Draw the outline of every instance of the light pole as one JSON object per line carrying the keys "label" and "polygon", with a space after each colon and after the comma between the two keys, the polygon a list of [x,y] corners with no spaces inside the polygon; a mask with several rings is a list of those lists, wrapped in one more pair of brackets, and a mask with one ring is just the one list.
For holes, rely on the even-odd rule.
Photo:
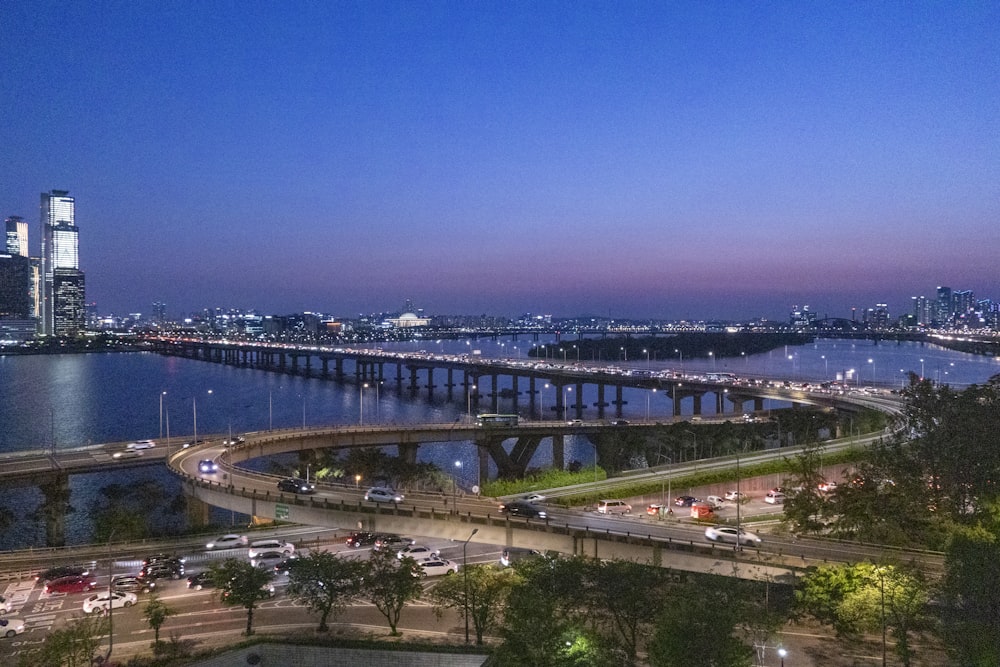
{"label": "light pole", "polygon": [[787,650],[785,648],[781,647],[782,648],[778,648],[778,653],[780,660],[780,667],[784,667],[784,659],[787,654]]}
{"label": "light pole", "polygon": [[363,418],[363,390],[369,386],[366,382],[359,387],[359,425],[363,426],[364,423]]}
{"label": "light pole", "polygon": [[[544,396],[542,391],[540,389],[539,394],[539,409],[540,419],[544,422]],[[543,388],[546,389],[550,388],[550,385],[547,383],[545,383]]]}
{"label": "light pole", "polygon": [[919,360],[921,364],[921,381],[923,380],[925,375],[924,370],[924,364],[925,360],[922,358]]}
{"label": "light pole", "polygon": [[712,365],[714,371],[716,368],[716,358],[713,351],[708,351],[708,355],[712,360]]}
{"label": "light pole", "polygon": [[472,530],[471,534],[463,543],[463,572],[464,594],[464,607],[465,629],[465,643],[469,644],[469,595],[468,582],[467,559],[467,546],[469,542],[478,532],[478,528]]}
{"label": "light pole", "polygon": [[269,430],[273,430],[273,410],[272,397],[272,393],[269,389],[269,399],[268,403],[269,409]]}
{"label": "light pole", "polygon": [[683,353],[680,349],[676,349],[673,351],[679,355],[679,361],[680,365],[682,371],[683,369]]}
{"label": "light pole", "polygon": [[453,509],[457,514],[457,476],[458,472],[456,472],[462,468],[462,462],[459,460],[455,460],[454,465],[456,470],[453,474]]}
{"label": "light pole", "polygon": [[874,359],[869,357],[868,362],[868,363],[872,365],[872,382],[874,386],[876,383],[875,374],[876,376]]}
{"label": "light pole", "polygon": [[570,391],[572,391],[572,387],[566,386],[563,391],[564,399],[564,418],[568,420],[570,419],[570,406],[568,396]]}
{"label": "light pole", "polygon": [[[646,421],[648,422],[650,418],[650,393],[647,393],[646,398]],[[651,392],[653,394],[657,393],[657,388],[653,388]]]}
{"label": "light pole", "polygon": [[647,358],[647,369],[650,368],[650,353],[648,349],[643,349],[643,353],[645,353]]}
{"label": "light pole", "polygon": [[627,362],[628,361],[627,356],[627,352],[626,348],[622,347],[620,347],[620,351],[622,352],[622,356],[625,362]]}
{"label": "light pole", "polygon": [[468,417],[471,423],[471,398],[472,394],[478,387],[474,384],[467,386],[467,407]]}
{"label": "light pole", "polygon": [[827,379],[829,375],[828,372],[828,360],[825,355],[821,355],[821,359],[824,360],[825,367],[825,371],[824,375]]}
{"label": "light pole", "polygon": [[162,439],[164,433],[163,429],[164,425],[164,398],[168,392],[162,391],[159,396],[159,409],[160,413],[159,420],[159,438]]}

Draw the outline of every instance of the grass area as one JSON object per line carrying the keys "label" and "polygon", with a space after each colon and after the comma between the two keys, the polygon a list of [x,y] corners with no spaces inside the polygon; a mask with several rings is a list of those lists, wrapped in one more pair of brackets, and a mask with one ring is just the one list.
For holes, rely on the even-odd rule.
{"label": "grass area", "polygon": [[[538,490],[565,487],[608,479],[605,470],[588,468],[577,472],[551,469],[538,472],[519,480],[495,480],[484,484],[483,495],[494,497],[526,494]],[[565,506],[587,505],[612,495],[627,497],[657,493],[662,489],[662,481],[631,482],[623,477],[620,485],[596,491],[577,494],[553,499],[555,503]],[[679,487],[693,487],[732,481],[736,480],[736,470],[722,470],[693,474],[673,479],[673,484]],[[740,473],[743,478],[791,472],[790,462],[783,460],[741,467]],[[821,465],[835,465],[858,461],[863,455],[863,451],[851,449],[822,456]]]}
{"label": "grass area", "polygon": [[494,480],[483,484],[483,493],[488,496],[495,497],[523,494],[538,490],[570,486],[607,479],[607,473],[603,469],[590,467],[574,472],[565,470],[549,469],[533,473],[523,479],[515,480]]}

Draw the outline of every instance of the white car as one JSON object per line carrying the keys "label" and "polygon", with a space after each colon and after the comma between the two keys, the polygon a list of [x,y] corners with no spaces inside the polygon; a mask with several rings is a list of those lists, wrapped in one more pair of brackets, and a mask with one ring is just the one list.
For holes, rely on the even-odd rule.
{"label": "white car", "polygon": [[0,636],[11,638],[18,634],[23,633],[25,625],[24,621],[22,619],[14,618],[0,618]]}
{"label": "white car", "polygon": [[761,543],[761,538],[753,533],[741,530],[738,531],[735,527],[723,526],[706,527],[705,536],[709,541],[718,542],[723,542],[751,546],[755,546]]}
{"label": "white car", "polygon": [[394,490],[383,487],[371,487],[365,494],[364,499],[368,501],[377,502],[388,502],[399,503],[403,501],[404,496]]}
{"label": "white car", "polygon": [[127,449],[132,450],[139,450],[150,449],[155,448],[156,444],[153,440],[140,440],[142,441],[133,442],[127,445]]}
{"label": "white car", "polygon": [[520,500],[533,503],[542,502],[546,500],[546,496],[538,493],[532,493],[521,497]]}
{"label": "white car", "polygon": [[413,558],[419,561],[426,558],[435,557],[438,555],[436,551],[424,545],[412,545],[397,552],[397,558],[400,559],[407,557]]}
{"label": "white car", "polygon": [[138,450],[122,450],[112,454],[112,458],[117,460],[126,459],[136,458],[142,456],[142,451]]}
{"label": "white car", "polygon": [[1,595],[0,596],[0,613],[6,614],[10,612],[12,608],[10,601]]}
{"label": "white car", "polygon": [[728,501],[737,501],[745,499],[747,497],[744,493],[733,490],[724,493],[724,499]]}
{"label": "white car", "polygon": [[225,549],[245,547],[248,543],[248,539],[246,535],[229,534],[225,534],[206,544],[206,549]]}
{"label": "white car", "polygon": [[113,608],[128,607],[134,605],[137,601],[137,597],[134,593],[124,592],[115,592],[109,593],[105,590],[104,592],[92,595],[85,600],[83,604],[83,610],[85,614],[98,613],[104,613],[108,610],[109,606]]}
{"label": "white car", "polygon": [[459,568],[458,564],[449,560],[436,557],[429,557],[418,561],[424,576],[437,576],[450,574],[458,572]]}
{"label": "white car", "polygon": [[281,552],[287,556],[294,553],[295,549],[294,545],[290,543],[275,539],[263,540],[252,542],[248,552],[248,556],[251,560],[266,552],[273,551]]}

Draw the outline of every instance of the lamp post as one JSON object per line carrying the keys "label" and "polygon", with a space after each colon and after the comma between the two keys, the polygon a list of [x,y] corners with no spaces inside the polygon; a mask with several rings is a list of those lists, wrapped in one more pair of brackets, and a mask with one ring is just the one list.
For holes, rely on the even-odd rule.
{"label": "lamp post", "polygon": [[716,368],[716,358],[713,351],[708,351],[708,356],[712,359],[712,363],[713,369],[714,371]]}
{"label": "lamp post", "polygon": [[650,368],[650,353],[648,349],[643,349],[643,353],[645,353],[647,358],[647,369]]}
{"label": "lamp post", "polygon": [[876,383],[876,378],[875,380],[876,375],[874,359],[869,357],[868,362],[868,363],[872,365],[872,384],[875,385]]}
{"label": "lamp post", "polygon": [[787,650],[781,646],[777,651],[780,659],[780,667],[784,667],[784,659],[787,654]]}
{"label": "lamp post", "polygon": [[620,351],[622,352],[622,357],[625,362],[627,362],[628,361],[627,356],[627,352],[626,348],[622,347],[620,347]]}
{"label": "lamp post", "polygon": [[[540,419],[544,422],[544,396],[541,390],[539,392],[539,409]],[[551,386],[546,382],[542,388],[547,389]]]}
{"label": "lamp post", "polygon": [[471,398],[472,394],[478,387],[474,384],[467,386],[467,407],[468,417],[471,423]]}
{"label": "lamp post", "polygon": [[679,355],[679,361],[681,369],[683,370],[683,353],[680,349],[676,349],[673,351]]}
{"label": "lamp post", "polygon": [[924,364],[925,360],[922,358],[918,361],[920,361],[921,367],[921,381],[923,380],[925,375],[924,370]]}
{"label": "lamp post", "polygon": [[566,386],[563,391],[564,399],[564,418],[568,420],[570,417],[570,407],[568,395],[572,391],[572,387]]}
{"label": "lamp post", "polygon": [[[648,422],[650,418],[650,393],[647,393],[646,398],[646,421]],[[652,389],[652,394],[655,394],[657,391],[656,387]]]}
{"label": "lamp post", "polygon": [[363,418],[363,390],[368,387],[368,383],[363,383],[359,388],[359,425],[362,427],[364,423]]}
{"label": "lamp post", "polygon": [[821,355],[821,359],[824,360],[825,370],[824,376],[828,378],[828,360],[825,355]]}
{"label": "lamp post", "polygon": [[462,462],[459,460],[455,460],[454,465],[456,470],[453,474],[453,509],[457,514],[457,476],[458,472],[456,472],[462,468]]}
{"label": "lamp post", "polygon": [[471,534],[463,543],[463,573],[464,595],[465,640],[465,644],[469,644],[469,599],[467,560],[467,546],[469,542],[478,532],[478,528],[472,530]]}
{"label": "lamp post", "polygon": [[159,438],[162,439],[164,433],[163,429],[164,425],[164,398],[168,392],[162,391],[159,396],[159,409],[160,413],[159,418]]}

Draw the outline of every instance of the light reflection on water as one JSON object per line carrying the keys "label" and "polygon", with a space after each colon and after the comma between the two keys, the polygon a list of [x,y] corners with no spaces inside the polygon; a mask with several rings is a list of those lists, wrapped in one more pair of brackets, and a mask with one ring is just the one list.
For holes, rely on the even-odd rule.
{"label": "light reflection on water", "polygon": [[[363,413],[365,424],[452,422],[465,416],[469,405],[462,386],[455,387],[452,402],[448,402],[443,371],[434,376],[438,387],[430,398],[424,388],[413,398],[404,384],[402,396],[397,394],[393,367],[386,367],[389,378],[376,395],[372,387],[361,393],[357,386],[148,353],[20,356],[0,357],[0,453],[26,449],[68,448],[88,444],[150,438],[162,440],[168,429],[172,438],[191,437],[196,412],[198,435],[295,427],[359,423]],[[983,382],[1000,372],[1000,360],[920,344],[820,339],[814,343],[741,358],[631,359],[627,365],[634,368],[671,369],[693,372],[714,370],[803,381],[833,380],[846,375],[856,384],[900,387],[909,371],[958,387]],[[74,475],[70,480],[75,512],[67,521],[67,538],[75,543],[87,541],[89,529],[85,512],[101,487],[112,482],[133,481],[147,474],[172,485],[175,480],[163,470],[137,469],[125,474]],[[547,345],[552,355],[554,340],[522,341],[484,339],[476,341],[424,341],[381,345],[384,349],[449,354],[478,352],[485,357],[525,358],[532,345]],[[420,447],[419,459],[435,463],[467,488],[478,481],[477,457],[472,444],[433,444]],[[672,405],[666,394],[625,389],[625,419],[668,418]],[[10,489],[3,503],[17,516],[28,516],[37,506],[40,494],[34,489]],[[519,408],[527,416],[531,402],[541,406],[545,419],[554,419],[555,388],[541,389],[541,395],[528,396],[526,382],[521,381]],[[0,548],[40,543],[37,525],[0,536]],[[566,460],[593,461],[593,448],[586,439],[570,437],[566,444]],[[596,386],[584,388],[585,418],[595,418]],[[497,405],[484,395],[479,411],[511,411],[513,402],[504,399]],[[542,445],[531,465],[540,468],[550,462],[550,450]],[[500,388],[510,387],[509,380],[502,378]]]}

